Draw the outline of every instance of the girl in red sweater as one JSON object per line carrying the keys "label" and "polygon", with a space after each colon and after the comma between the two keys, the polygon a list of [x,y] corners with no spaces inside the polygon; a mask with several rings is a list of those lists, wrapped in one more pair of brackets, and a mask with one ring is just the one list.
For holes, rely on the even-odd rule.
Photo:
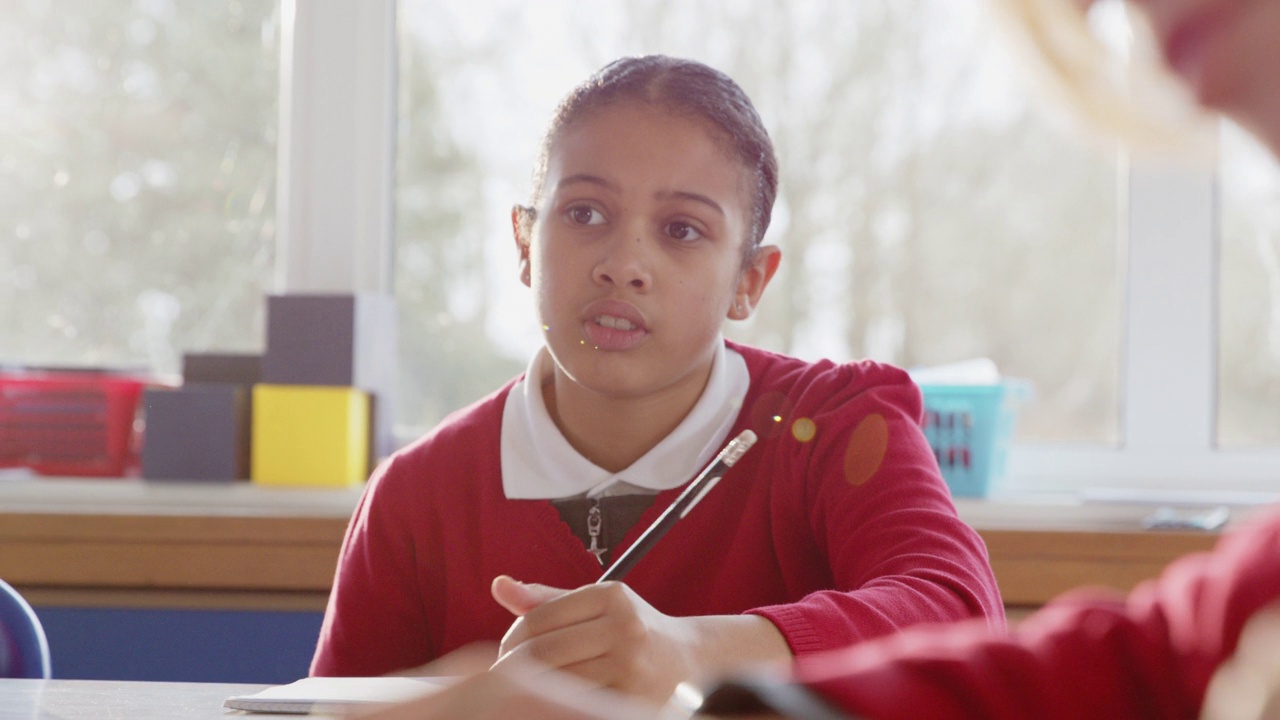
{"label": "girl in red sweater", "polygon": [[[721,323],[750,317],[780,263],[780,250],[763,242],[779,180],[772,144],[751,102],[732,79],[700,63],[652,55],[615,61],[572,92],[556,111],[537,165],[531,201],[511,214],[520,278],[531,289],[546,343],[524,375],[450,418],[377,469],[349,526],[311,672],[322,675],[367,675],[406,670],[477,642],[497,643],[499,668],[532,659],[604,687],[664,700],[679,683],[694,676],[831,650],[919,623],[973,619],[1003,629],[1003,609],[981,539],[959,519],[920,427],[921,393],[902,370],[878,363],[807,362],[723,340]],[[593,584],[723,445],[746,429],[759,440],[704,500],[619,582]]]}
{"label": "girl in red sweater", "polygon": [[[704,709],[720,715],[805,718],[1146,718],[1260,719],[1280,717],[1280,508],[1274,508],[1223,538],[1213,553],[1189,557],[1173,564],[1161,577],[1124,597],[1083,590],[1059,598],[1006,635],[974,622],[914,629],[837,652],[800,660],[789,680],[773,674],[731,681],[713,690]],[[1149,16],[1165,62],[1204,107],[1225,112],[1250,129],[1280,157],[1280,3],[1273,0],[1134,0],[1133,6]],[[387,711],[383,719],[502,718],[655,718],[658,708],[639,706],[574,685],[569,678],[515,673],[482,673],[441,694]],[[1066,0],[1010,0],[1060,68],[1097,59],[1070,55],[1080,44],[1053,45],[1050,40],[1065,25],[1084,25]],[[1072,77],[1076,89],[1095,86]]]}

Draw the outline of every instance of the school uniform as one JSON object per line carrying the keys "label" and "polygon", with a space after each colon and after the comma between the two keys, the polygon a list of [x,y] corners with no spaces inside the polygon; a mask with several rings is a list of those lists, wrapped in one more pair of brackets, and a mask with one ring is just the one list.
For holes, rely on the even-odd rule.
{"label": "school uniform", "polygon": [[371,477],[345,538],[311,674],[320,675],[376,675],[416,666],[475,641],[499,641],[514,619],[488,592],[497,574],[568,589],[594,583],[605,568],[571,527],[574,514],[609,495],[640,496],[638,518],[628,527],[593,536],[613,557],[629,546],[733,435],[752,428],[760,439],[695,509],[669,532],[626,576],[625,582],[659,611],[678,616],[754,613],[773,621],[798,657],[829,650],[916,624],[978,617],[992,629],[1004,628],[1003,608],[982,541],[957,515],[920,427],[921,393],[902,370],[875,362],[812,363],[725,341],[716,356],[706,390],[679,427],[631,467],[616,474],[597,467],[578,454],[557,431],[542,401],[541,388],[552,367],[544,349],[526,373],[498,391],[445,419],[438,427],[382,464]]}

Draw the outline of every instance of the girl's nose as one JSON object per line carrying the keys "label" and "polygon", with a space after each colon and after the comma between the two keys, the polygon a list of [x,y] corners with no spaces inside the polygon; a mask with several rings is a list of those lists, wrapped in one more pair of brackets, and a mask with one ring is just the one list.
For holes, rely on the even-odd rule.
{"label": "girl's nose", "polygon": [[652,276],[645,256],[646,252],[643,239],[638,233],[631,233],[609,241],[605,251],[593,269],[593,278],[597,283],[622,287],[628,287],[634,290],[648,290],[652,283]]}

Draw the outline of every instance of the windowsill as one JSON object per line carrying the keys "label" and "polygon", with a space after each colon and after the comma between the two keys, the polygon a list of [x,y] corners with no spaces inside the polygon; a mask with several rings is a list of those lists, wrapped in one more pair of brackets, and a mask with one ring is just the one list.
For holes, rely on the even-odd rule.
{"label": "windowsill", "polygon": [[[42,604],[210,607],[324,608],[341,540],[361,489],[267,489],[244,482],[228,483],[43,478],[0,480],[0,575]],[[957,499],[958,512],[984,537],[1006,604],[1012,609],[1036,607],[1065,590],[1084,585],[1104,585],[1123,591],[1156,574],[1175,557],[1212,547],[1217,532],[1143,530],[1141,521],[1158,506],[1140,503],[1084,503],[1068,497]],[[1252,508],[1236,508],[1231,523],[1250,514]]]}
{"label": "windowsill", "polygon": [[1143,529],[1143,522],[1156,510],[1167,507],[1191,509],[1223,505],[1229,508],[1228,527],[1250,516],[1260,508],[1261,504],[1231,502],[1241,498],[1203,494],[1192,495],[1141,493],[1091,494],[1041,493],[1002,496],[991,498],[956,498],[954,502],[960,515],[967,523],[980,530],[1019,530],[1049,532],[1133,532],[1160,535],[1169,531]]}
{"label": "windowsill", "polygon": [[[308,488],[266,487],[243,481],[163,481],[134,478],[68,478],[25,476],[0,476],[0,513],[57,514],[273,517],[311,517],[348,519],[364,488]],[[1231,523],[1249,515],[1258,507],[1253,501],[1268,499],[1260,495],[1209,493],[1155,493],[1136,491],[1103,493],[1027,493],[986,498],[956,498],[955,503],[964,520],[979,529],[1062,531],[1142,531],[1142,520],[1157,508],[1167,505],[1198,505],[1221,504],[1233,506]]]}
{"label": "windowsill", "polygon": [[[957,499],[958,514],[982,534],[1007,608],[1015,618],[1069,590],[1085,586],[1102,587],[1125,593],[1141,582],[1159,575],[1170,562],[1183,555],[1209,550],[1216,542],[1220,532],[1189,529],[1165,530],[1144,529],[1142,521],[1166,503],[1126,502],[1087,502],[1068,496],[1044,496],[993,499]],[[1238,506],[1231,509],[1227,529],[1258,511],[1260,506]]]}
{"label": "windowsill", "polygon": [[136,515],[271,517],[338,517],[345,521],[349,518],[363,489],[359,487],[342,489],[265,487],[242,481],[151,481],[134,478],[88,478],[10,477],[0,479],[0,512],[47,513],[105,515],[119,514]]}

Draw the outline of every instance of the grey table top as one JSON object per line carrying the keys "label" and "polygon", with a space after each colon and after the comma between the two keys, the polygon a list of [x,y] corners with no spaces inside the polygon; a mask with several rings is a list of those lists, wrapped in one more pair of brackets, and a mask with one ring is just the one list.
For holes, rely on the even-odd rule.
{"label": "grey table top", "polygon": [[256,715],[225,709],[222,702],[228,697],[256,692],[267,686],[244,684],[110,681],[90,680],[50,680],[0,679],[0,720],[177,720],[236,717],[272,718],[268,715]]}

